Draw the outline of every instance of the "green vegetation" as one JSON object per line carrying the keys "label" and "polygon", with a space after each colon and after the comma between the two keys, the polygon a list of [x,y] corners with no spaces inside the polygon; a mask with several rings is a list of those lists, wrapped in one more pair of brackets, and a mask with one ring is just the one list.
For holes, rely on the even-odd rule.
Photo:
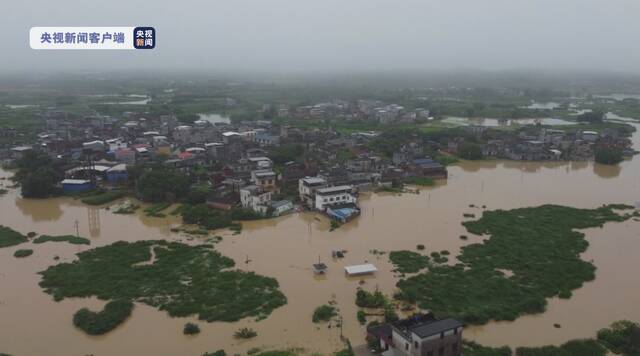
{"label": "green vegetation", "polygon": [[377,290],[372,293],[365,291],[359,288],[356,294],[356,305],[360,307],[373,308],[380,308],[384,307],[387,303],[387,299],[382,292]]}
{"label": "green vegetation", "polygon": [[367,324],[366,323],[366,315],[364,311],[360,310],[358,310],[357,315],[357,319],[361,325]]}
{"label": "green vegetation", "polygon": [[193,335],[198,334],[200,333],[200,329],[198,325],[194,323],[187,323],[184,325],[183,332],[186,335]]}
{"label": "green vegetation", "polygon": [[81,201],[86,204],[91,205],[100,205],[108,203],[123,197],[126,195],[126,192],[121,190],[113,190],[94,195],[84,198]]}
{"label": "green vegetation", "polygon": [[129,317],[133,308],[133,303],[125,300],[115,300],[107,303],[102,311],[96,313],[86,308],[81,309],[74,314],[73,321],[74,325],[90,335],[102,335],[114,329]]}
{"label": "green vegetation", "polygon": [[580,122],[595,123],[601,123],[603,122],[605,117],[605,113],[601,110],[594,110],[586,112],[585,112],[581,114],[576,117],[576,120]]}
{"label": "green vegetation", "polygon": [[21,160],[17,161],[18,170],[13,178],[20,184],[22,196],[26,198],[45,198],[53,195],[57,195],[62,192],[56,185],[62,180],[63,176],[60,171],[56,168],[53,160],[45,153],[33,151],[27,151]]}
{"label": "green vegetation", "polygon": [[462,351],[465,356],[511,356],[513,351],[507,346],[499,347],[497,348],[484,346],[472,341],[468,341],[464,340],[463,342]]}
{"label": "green vegetation", "polygon": [[415,273],[425,268],[429,265],[429,257],[420,254],[415,252],[406,250],[400,251],[391,251],[389,254],[389,259],[394,266],[395,266],[397,271],[401,273]]}
{"label": "green vegetation", "polygon": [[515,356],[605,356],[607,353],[606,349],[596,341],[591,339],[586,340],[572,340],[560,346],[525,347],[520,347],[516,348]]}
{"label": "green vegetation", "polygon": [[416,247],[416,249],[421,251],[425,249],[425,245],[422,244],[418,244]]}
{"label": "green vegetation", "polygon": [[613,147],[596,147],[594,150],[594,157],[596,162],[601,164],[612,165],[620,163],[623,159],[623,153],[621,149]]}
{"label": "green vegetation", "polygon": [[256,333],[253,329],[244,327],[235,332],[234,335],[235,338],[244,339],[248,339],[253,338],[257,336],[257,331]]}
{"label": "green vegetation", "polygon": [[341,226],[341,223],[335,220],[331,220],[330,223],[330,231],[333,231],[337,229]]}
{"label": "green vegetation", "polygon": [[457,150],[457,153],[461,158],[469,160],[478,160],[483,158],[482,149],[480,145],[473,143],[466,142],[461,144],[460,144]]}
{"label": "green vegetation", "polygon": [[27,257],[33,254],[33,250],[31,249],[19,249],[14,252],[13,256],[17,258],[22,258]]}
{"label": "green vegetation", "polygon": [[147,216],[156,217],[165,217],[165,214],[164,214],[160,212],[164,210],[171,206],[171,203],[166,202],[162,202],[160,203],[156,203],[149,207],[144,209],[144,211]]}
{"label": "green vegetation", "polygon": [[332,317],[336,315],[336,310],[333,306],[324,304],[320,306],[315,309],[313,315],[312,320],[315,324],[316,323],[323,321],[325,322],[330,320]]}
{"label": "green vegetation", "polygon": [[406,180],[406,184],[410,184],[422,186],[434,186],[435,184],[435,180],[431,178],[423,177],[414,177]]}
{"label": "green vegetation", "polygon": [[8,191],[8,190],[3,188],[0,188],[0,196],[4,195],[9,192]]}
{"label": "green vegetation", "polygon": [[343,349],[339,351],[334,353],[334,356],[355,356],[355,353],[349,340],[347,338],[346,343],[346,347]]}
{"label": "green vegetation", "polygon": [[81,237],[70,235],[51,236],[49,235],[42,235],[32,241],[36,244],[41,244],[47,242],[66,242],[78,245],[83,244],[88,245],[92,242],[89,239]]}
{"label": "green vegetation", "polygon": [[207,352],[201,355],[204,356],[226,356],[226,352],[223,350],[221,349],[214,352]]}
{"label": "green vegetation", "polygon": [[[481,324],[491,320],[513,320],[521,314],[539,313],[545,311],[546,299],[578,288],[585,282],[595,279],[595,267],[590,263],[580,259],[580,254],[587,249],[588,243],[584,238],[584,234],[574,230],[601,226],[608,221],[623,221],[632,215],[619,216],[611,206],[603,206],[596,209],[581,209],[552,205],[545,205],[537,207],[508,210],[485,211],[479,220],[462,222],[468,231],[477,235],[490,235],[489,239],[480,243],[463,246],[456,265],[432,265],[429,271],[398,282],[398,298],[411,302],[417,302],[421,308],[428,309],[439,315],[445,315],[457,318],[471,324]],[[512,276],[506,275],[499,270],[512,271]]]}
{"label": "green vegetation", "polygon": [[597,338],[606,348],[617,354],[621,354],[627,356],[635,356],[640,355],[640,324],[625,320],[624,320],[622,321],[614,322],[610,328],[605,328],[598,331]]}
{"label": "green vegetation", "polygon": [[28,241],[28,238],[20,233],[6,226],[0,225],[0,248],[8,247],[20,244]]}
{"label": "green vegetation", "polygon": [[143,201],[156,203],[164,201],[172,201],[179,197],[187,196],[190,186],[189,178],[179,171],[161,168],[156,168],[145,172],[136,180],[136,188],[138,193]]}
{"label": "green vegetation", "polygon": [[263,320],[272,310],[286,304],[286,298],[278,289],[278,283],[275,279],[237,270],[230,270],[234,265],[234,261],[213,250],[211,245],[194,246],[161,240],[129,242],[120,241],[110,245],[78,253],[78,259],[72,262],[55,265],[42,272],[40,286],[57,300],[69,297],[96,297],[103,300],[121,300],[141,302],[167,312],[172,317],[182,317],[197,314],[202,321],[233,321],[252,316]]}

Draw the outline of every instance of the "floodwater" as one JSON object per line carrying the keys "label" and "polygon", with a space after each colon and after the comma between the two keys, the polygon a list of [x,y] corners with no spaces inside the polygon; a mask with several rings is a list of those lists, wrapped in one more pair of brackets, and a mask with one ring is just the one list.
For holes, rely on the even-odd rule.
{"label": "floodwater", "polygon": [[445,123],[467,126],[468,125],[476,125],[488,127],[506,127],[514,125],[533,125],[537,124],[548,125],[571,125],[576,124],[576,122],[555,118],[534,118],[512,119],[481,118],[455,117],[447,117],[442,120]]}
{"label": "floodwater", "polygon": [[[254,347],[302,347],[311,352],[328,353],[341,347],[340,328],[310,322],[314,308],[331,300],[336,302],[343,320],[342,333],[356,345],[363,342],[365,329],[356,320],[355,292],[361,282],[363,288],[393,294],[397,278],[385,256],[372,255],[369,250],[414,250],[417,244],[425,244],[427,252],[449,250],[454,257],[462,245],[479,241],[471,237],[467,242],[457,238],[466,231],[461,225],[464,213],[481,214],[482,209],[469,207],[486,205],[488,209],[506,209],[551,203],[590,208],[606,203],[635,203],[640,200],[640,158],[636,157],[617,166],[603,166],[587,162],[547,163],[499,161],[465,162],[450,168],[450,178],[415,194],[363,194],[361,199],[362,213],[360,217],[332,232],[326,219],[313,213],[297,213],[275,219],[244,223],[242,234],[221,233],[225,238],[216,246],[223,254],[232,257],[240,268],[277,278],[290,303],[274,311],[267,319],[257,322],[247,319],[233,323],[198,323],[203,331],[197,336],[183,336],[182,326],[196,318],[169,318],[166,313],[138,303],[129,320],[106,336],[91,337],[74,328],[71,321],[73,313],[83,307],[98,308],[105,303],[94,299],[66,299],[58,304],[39,289],[39,272],[56,263],[53,256],[60,256],[60,262],[72,261],[76,252],[122,240],[165,239],[197,243],[169,230],[180,223],[176,217],[152,218],[141,215],[118,215],[102,208],[88,207],[73,199],[25,200],[14,189],[0,199],[0,223],[21,231],[54,234],[74,234],[76,219],[81,235],[91,238],[92,247],[51,243],[4,248],[0,252],[0,351],[16,355],[196,355],[223,348],[229,353],[245,352]],[[464,336],[489,345],[538,345],[563,342],[572,338],[593,336],[598,329],[622,318],[640,320],[640,274],[636,273],[637,252],[640,248],[640,222],[628,221],[585,231],[591,245],[583,257],[597,265],[596,280],[586,284],[568,300],[551,299],[546,313],[522,317],[513,322],[499,322],[465,329]],[[366,262],[374,263],[380,271],[374,276],[361,278],[345,278],[343,266]],[[256,329],[258,338],[240,341],[233,338],[233,332],[245,326]],[[315,277],[310,268],[319,259],[330,267],[326,276]],[[15,259],[13,251],[26,246],[35,250],[31,257]],[[343,260],[332,260],[331,250],[348,250]],[[636,148],[640,147],[640,134],[633,136]],[[9,176],[8,172],[0,171],[0,176]]]}

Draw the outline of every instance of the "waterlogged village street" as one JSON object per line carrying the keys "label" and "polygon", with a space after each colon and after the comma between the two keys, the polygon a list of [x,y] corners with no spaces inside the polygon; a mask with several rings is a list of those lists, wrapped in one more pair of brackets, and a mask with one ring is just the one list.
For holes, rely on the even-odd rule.
{"label": "waterlogged village street", "polygon": [[[0,327],[3,331],[1,351],[19,355],[105,355],[112,354],[197,355],[222,348],[229,354],[245,352],[255,347],[280,349],[294,347],[326,354],[342,348],[341,333],[357,345],[364,343],[365,328],[356,319],[355,293],[359,286],[370,292],[378,289],[391,297],[401,276],[394,272],[387,255],[375,251],[416,250],[417,245],[424,244],[426,253],[448,250],[452,264],[462,245],[481,242],[481,237],[470,234],[460,222],[480,217],[484,210],[508,209],[553,204],[592,209],[604,204],[619,203],[634,205],[640,200],[640,158],[628,158],[618,165],[602,165],[584,161],[572,162],[463,161],[448,167],[449,180],[437,180],[435,186],[419,188],[419,193],[360,193],[361,215],[332,232],[328,218],[309,212],[298,212],[283,217],[245,222],[239,235],[225,229],[214,249],[234,260],[237,268],[277,279],[288,304],[274,310],[266,319],[256,322],[249,318],[234,322],[200,322],[196,317],[172,318],[165,312],[137,302],[130,318],[112,332],[102,336],[88,336],[71,324],[72,315],[80,308],[100,309],[106,302],[95,299],[67,298],[58,303],[39,286],[42,271],[54,264],[73,261],[76,253],[120,241],[137,241],[155,239],[200,244],[208,238],[182,234],[171,230],[182,223],[177,216],[149,217],[140,209],[132,215],[115,214],[103,206],[93,207],[68,197],[39,200],[21,198],[19,189],[12,189],[0,198],[0,224],[25,234],[75,235],[77,226],[79,235],[91,239],[91,246],[61,243],[27,244],[0,249]],[[569,299],[550,298],[545,313],[521,316],[512,322],[504,321],[466,327],[464,337],[489,346],[534,346],[562,343],[570,339],[593,337],[598,330],[620,319],[640,320],[640,275],[634,272],[640,245],[640,223],[636,218],[621,222],[609,222],[602,227],[583,230],[590,245],[580,258],[596,265],[595,279],[574,290]],[[335,301],[343,326],[311,323],[314,308]],[[373,277],[345,277],[343,266],[372,262],[380,270]],[[247,340],[234,339],[234,334],[240,327],[248,327],[258,332],[258,337]],[[182,328],[187,321],[198,323],[202,333],[197,336],[183,335]],[[329,267],[325,275],[314,275],[310,266],[319,259]],[[34,250],[33,256],[15,259],[12,254],[25,246]],[[640,147],[640,133],[636,131],[632,138],[635,150]],[[330,253],[336,250],[345,250],[344,258],[334,259]],[[0,177],[11,176],[9,171],[0,171]],[[4,187],[11,183],[3,179]]]}

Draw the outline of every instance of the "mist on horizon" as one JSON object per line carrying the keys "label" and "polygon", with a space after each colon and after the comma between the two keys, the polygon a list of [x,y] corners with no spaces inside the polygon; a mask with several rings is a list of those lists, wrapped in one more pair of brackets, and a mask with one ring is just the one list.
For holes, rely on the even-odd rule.
{"label": "mist on horizon", "polygon": [[[640,47],[635,44],[640,28],[640,2],[629,0],[555,0],[524,1],[500,0],[447,2],[418,0],[393,1],[389,0],[330,0],[315,2],[291,0],[167,1],[114,0],[99,2],[73,0],[62,2],[37,0],[26,2],[5,2],[0,15],[0,30],[4,34],[1,73],[25,72],[52,73],[61,71],[90,72],[139,70],[144,71],[274,72],[283,73],[483,70],[601,71],[620,73],[640,73]],[[28,43],[28,31],[31,26],[133,26],[151,25],[157,29],[157,48],[145,51],[57,50],[31,50]]]}

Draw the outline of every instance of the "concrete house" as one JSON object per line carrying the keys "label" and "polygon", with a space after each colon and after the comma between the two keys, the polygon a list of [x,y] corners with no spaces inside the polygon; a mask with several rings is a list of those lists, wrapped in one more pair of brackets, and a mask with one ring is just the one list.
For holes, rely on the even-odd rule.
{"label": "concrete house", "polygon": [[400,355],[407,356],[461,356],[463,323],[451,318],[436,319],[432,313],[427,314],[417,314],[411,317],[393,323],[380,325],[368,328],[368,336],[380,341],[380,348],[384,350],[383,355],[388,356]]}
{"label": "concrete house", "polygon": [[271,202],[272,194],[270,191],[266,191],[262,188],[256,185],[249,185],[240,189],[240,196],[241,204],[243,208],[248,209],[260,214],[266,215],[268,207]]}
{"label": "concrete house", "polygon": [[325,179],[320,177],[307,177],[299,179],[298,184],[298,191],[300,199],[304,205],[310,208],[314,208],[315,204],[315,194],[317,189],[323,188],[327,186],[327,183]]}

